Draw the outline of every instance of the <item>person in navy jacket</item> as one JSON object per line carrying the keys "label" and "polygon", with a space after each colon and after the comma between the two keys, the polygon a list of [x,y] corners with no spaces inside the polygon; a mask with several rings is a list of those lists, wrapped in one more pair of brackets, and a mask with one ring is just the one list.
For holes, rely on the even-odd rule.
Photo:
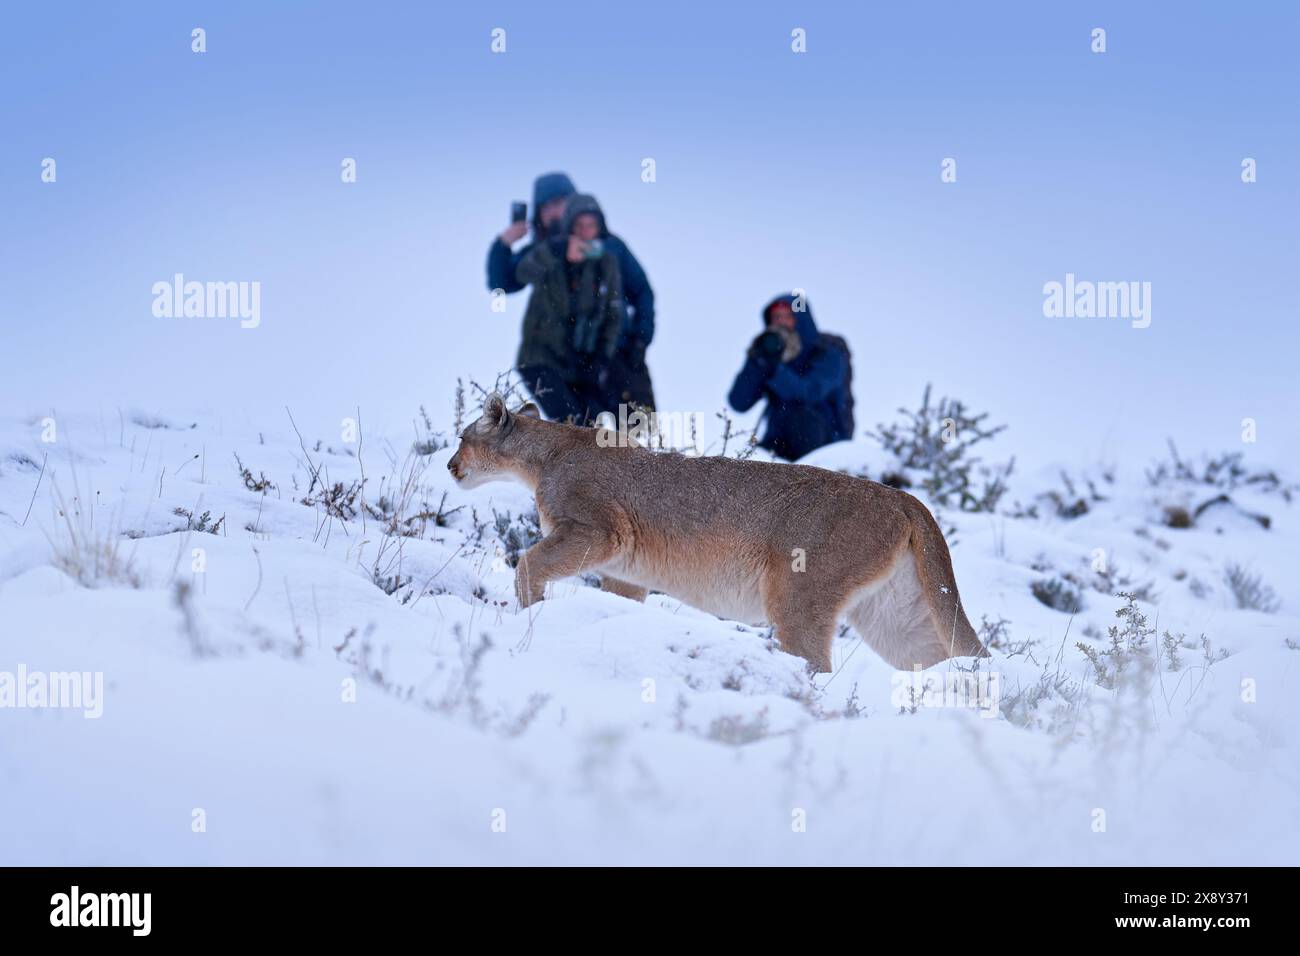
{"label": "person in navy jacket", "polygon": [[761,399],[767,399],[766,429],[759,444],[791,462],[828,443],[851,437],[848,351],[835,337],[821,335],[806,302],[792,293],[776,297],[762,310],[763,332],[753,341],[727,398],[737,412],[746,412]]}

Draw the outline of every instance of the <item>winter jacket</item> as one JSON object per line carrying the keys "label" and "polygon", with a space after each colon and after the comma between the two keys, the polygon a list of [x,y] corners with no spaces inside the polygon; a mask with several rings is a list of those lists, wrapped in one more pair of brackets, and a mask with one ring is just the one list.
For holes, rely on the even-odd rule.
{"label": "winter jacket", "polygon": [[[487,262],[487,283],[489,291],[501,288],[509,295],[526,287],[517,277],[518,264],[531,249],[534,243],[530,243],[516,253],[497,236],[490,247]],[[570,178],[562,172],[554,172],[538,176],[533,186],[532,221],[534,241],[542,241],[548,237],[540,222],[541,207],[552,199],[571,196],[576,193],[576,188]]]}
{"label": "winter jacket", "polygon": [[[649,346],[654,334],[655,310],[654,294],[644,269],[623,240],[615,235],[608,233],[605,237],[606,246],[618,260],[623,283],[623,294],[628,312],[620,337],[619,349],[634,350],[634,345]],[[518,265],[536,243],[529,244],[516,253],[497,236],[490,247],[487,260],[487,286],[489,290],[502,289],[507,295],[519,291],[527,284],[518,278]],[[564,173],[550,173],[539,177],[534,183],[533,204],[533,231],[536,242],[546,238],[537,218],[544,203],[555,197],[573,195],[576,191],[570,179]]]}
{"label": "winter jacket", "polygon": [[638,345],[641,352],[651,343],[655,330],[655,297],[644,269],[621,237],[613,234],[606,234],[606,245],[618,260],[623,282],[623,292],[627,310],[627,315],[620,338],[620,349],[628,349]]}
{"label": "winter jacket", "polygon": [[[766,430],[759,444],[768,449],[803,449],[805,453],[818,445],[849,437],[842,434],[840,408],[844,400],[848,374],[843,353],[822,343],[810,309],[805,301],[803,309],[794,312],[801,349],[798,355],[786,362],[749,355],[734,382],[728,397],[730,405],[739,412],[747,411],[762,398],[767,398]],[[763,309],[762,320],[765,328],[771,307],[783,302],[793,308],[795,296],[788,294],[776,297]]]}
{"label": "winter jacket", "polygon": [[602,238],[605,233],[603,215],[593,197],[574,196],[558,235],[532,246],[518,265],[518,278],[533,288],[523,321],[523,336],[516,362],[517,368],[549,367],[558,371],[569,380],[595,380],[608,365],[616,350],[625,317],[619,259],[607,247],[600,258],[575,264],[565,259],[573,218],[586,211],[598,216]]}

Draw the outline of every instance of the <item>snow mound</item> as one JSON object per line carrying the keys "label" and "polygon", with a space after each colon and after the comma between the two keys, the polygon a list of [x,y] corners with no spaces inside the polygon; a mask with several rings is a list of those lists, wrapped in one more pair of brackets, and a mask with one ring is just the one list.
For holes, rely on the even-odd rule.
{"label": "snow mound", "polygon": [[[133,413],[112,433],[72,417],[47,444],[38,421],[0,419],[0,775],[10,827],[0,864],[625,863],[1296,864],[1294,813],[1300,791],[1300,602],[1292,588],[1300,534],[1290,500],[1257,486],[1212,490],[1181,479],[1110,472],[1053,489],[1059,467],[1016,477],[996,513],[940,508],[966,608],[994,652],[990,661],[950,661],[922,674],[896,674],[848,629],[835,641],[833,673],[813,678],[762,629],[716,618],[660,594],[638,605],[573,578],[553,585],[546,601],[522,612],[514,606],[513,563],[538,533],[528,492],[504,483],[462,492],[448,477],[446,436],[401,439],[366,435],[359,444],[298,436],[288,420],[241,432],[183,416]],[[808,463],[879,478],[896,464],[871,441],[822,448]],[[39,706],[17,676],[57,685],[56,674],[84,676],[80,706]],[[86,705],[95,674],[102,678],[101,713]],[[1187,527],[1169,523],[1171,507],[1193,515]]]}

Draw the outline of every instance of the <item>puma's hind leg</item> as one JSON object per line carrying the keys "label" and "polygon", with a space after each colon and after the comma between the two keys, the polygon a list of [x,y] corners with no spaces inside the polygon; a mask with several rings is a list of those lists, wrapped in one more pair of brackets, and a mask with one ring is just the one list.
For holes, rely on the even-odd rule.
{"label": "puma's hind leg", "polygon": [[766,618],[775,626],[775,636],[784,651],[806,659],[811,672],[823,673],[832,671],[831,648],[838,621],[838,606],[833,606],[811,599],[807,588],[801,595],[791,579],[792,572],[783,569],[774,573],[769,572],[764,581],[763,596]]}

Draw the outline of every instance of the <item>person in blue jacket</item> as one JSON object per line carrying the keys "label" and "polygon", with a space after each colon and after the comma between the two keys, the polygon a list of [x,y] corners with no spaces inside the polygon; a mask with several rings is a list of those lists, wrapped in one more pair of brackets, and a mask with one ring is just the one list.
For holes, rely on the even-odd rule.
{"label": "person in blue jacket", "polygon": [[534,183],[531,226],[533,233],[532,241],[515,253],[511,247],[528,233],[530,224],[527,220],[513,223],[494,240],[489,250],[487,261],[487,285],[490,292],[499,289],[510,295],[526,287],[517,277],[518,265],[535,244],[553,237],[562,224],[567,199],[577,191],[571,179],[561,171],[539,175]]}
{"label": "person in blue jacket", "polygon": [[847,349],[838,337],[822,336],[805,301],[792,293],[775,297],[762,311],[764,331],[754,339],[727,398],[737,412],[746,412],[762,398],[767,398],[766,430],[758,445],[791,462],[819,447],[851,436],[852,427],[846,420],[851,414]]}
{"label": "person in blue jacket", "polygon": [[[655,332],[655,307],[654,294],[643,267],[620,236],[606,233],[603,239],[605,246],[617,259],[622,280],[626,315],[615,354],[608,367],[606,404],[612,409],[625,402],[652,409],[655,404],[651,379],[646,363],[646,352]],[[527,222],[513,223],[492,241],[487,260],[487,286],[490,291],[501,289],[506,295],[518,292],[527,285],[518,276],[518,265],[536,244],[554,237],[564,221],[567,200],[577,192],[572,180],[561,171],[538,176],[534,183],[533,198],[532,241],[515,252],[512,247],[530,230]]]}

